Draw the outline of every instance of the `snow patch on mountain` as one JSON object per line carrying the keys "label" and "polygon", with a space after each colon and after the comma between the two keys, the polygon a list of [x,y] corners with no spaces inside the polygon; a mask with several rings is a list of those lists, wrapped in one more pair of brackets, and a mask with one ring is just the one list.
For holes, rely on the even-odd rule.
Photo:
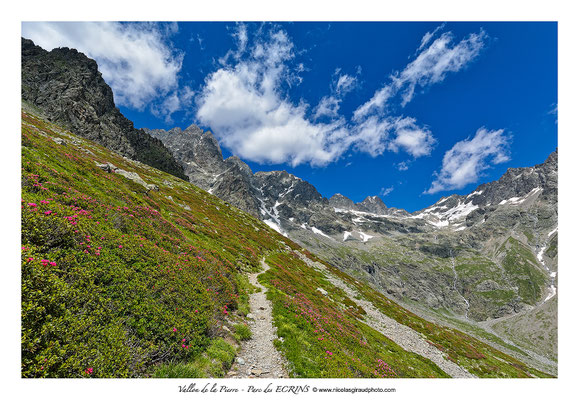
{"label": "snow patch on mountain", "polygon": [[437,227],[440,228],[449,226],[449,221],[447,220],[444,220],[440,221],[426,221],[432,225]]}
{"label": "snow patch on mountain", "polygon": [[280,225],[276,223],[273,219],[269,218],[271,219],[264,220],[264,224],[265,223],[273,229],[277,231],[279,233],[287,237],[287,236],[282,230]]}
{"label": "snow patch on mountain", "polygon": [[331,239],[330,236],[326,235],[324,232],[319,229],[318,229],[315,227],[311,227],[311,230],[315,233],[317,234],[328,238]]}
{"label": "snow patch on mountain", "polygon": [[281,223],[279,217],[279,212],[276,208],[281,204],[277,201],[272,209],[268,210],[262,198],[258,198],[261,204],[260,211],[261,215],[265,217],[268,216],[271,218],[265,219],[264,217],[263,221],[269,226],[284,236],[288,237],[288,234],[284,231],[283,231],[281,227]]}
{"label": "snow patch on mountain", "polygon": [[482,194],[483,193],[482,189],[481,191],[476,191],[468,195],[467,198],[469,198],[473,196]]}
{"label": "snow patch on mountain", "polygon": [[537,187],[533,189],[523,197],[513,197],[509,199],[506,200],[502,200],[499,204],[499,205],[503,205],[508,204],[517,205],[521,204],[529,198],[535,194],[543,190],[542,188],[538,187]]}
{"label": "snow patch on mountain", "polygon": [[[478,205],[474,205],[471,201],[467,203],[460,201],[457,205],[447,210],[441,211],[440,210],[448,207],[447,205],[439,206],[432,206],[424,210],[421,213],[408,217],[414,219],[423,219],[428,223],[438,228],[448,227],[452,224],[460,222],[470,213],[479,208]],[[442,200],[435,204],[439,204]]]}
{"label": "snow patch on mountain", "polygon": [[542,265],[547,271],[551,279],[551,285],[549,286],[547,295],[543,302],[544,303],[556,295],[557,291],[555,284],[555,278],[557,274],[555,271],[551,271],[545,262],[543,256],[547,248],[547,244],[538,251],[537,258]]}
{"label": "snow patch on mountain", "polygon": [[359,231],[358,233],[360,234],[363,242],[367,242],[370,239],[374,237],[374,236],[369,235],[364,233],[364,232]]}

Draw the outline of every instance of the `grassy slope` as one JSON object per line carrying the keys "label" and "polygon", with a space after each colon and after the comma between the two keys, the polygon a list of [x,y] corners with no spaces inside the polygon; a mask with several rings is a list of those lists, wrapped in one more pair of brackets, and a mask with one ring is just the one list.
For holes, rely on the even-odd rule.
{"label": "grassy slope", "polygon": [[[257,267],[262,253],[279,248],[282,240],[261,223],[189,184],[141,164],[135,164],[87,141],[59,134],[58,129],[23,113],[22,141],[22,373],[24,377],[53,376],[75,377],[88,375],[102,377],[146,376],[152,372],[154,365],[195,359],[208,347],[222,321],[239,306],[239,270]],[[146,182],[158,185],[162,190],[145,193],[144,187],[118,174],[103,172],[94,162],[110,162],[121,169],[137,172]],[[62,138],[70,142],[67,146],[56,144],[50,137]],[[83,152],[71,144],[73,139],[91,153]]]}
{"label": "grassy slope", "polygon": [[516,359],[458,330],[444,327],[427,321],[407,310],[390,300],[380,293],[361,282],[353,278],[313,255],[309,254],[309,256],[326,265],[332,273],[355,288],[363,295],[365,299],[371,302],[386,315],[424,335],[430,342],[442,351],[446,353],[448,358],[459,364],[473,374],[480,377],[517,377],[521,378],[534,376],[541,377],[551,377],[549,375],[525,365]]}
{"label": "grassy slope", "polygon": [[[185,182],[147,166],[122,158],[97,145],[69,134],[27,113],[22,114],[22,377],[185,377],[222,376],[232,362],[235,352],[235,338],[221,327],[241,322],[247,311],[247,298],[250,288],[243,273],[258,268],[260,259],[266,255],[272,268],[261,279],[270,287],[278,333],[285,338],[277,344],[285,355],[295,376],[347,377],[446,376],[442,371],[428,360],[407,352],[361,322],[364,314],[342,292],[296,258],[287,255],[287,246],[294,249],[299,247],[257,220]],[[413,315],[343,274],[343,279],[354,282],[359,291],[390,315],[422,332],[472,371],[486,367],[478,355],[495,354],[492,349],[457,331],[449,334],[451,347],[436,338],[439,328]],[[492,358],[492,372],[480,376],[528,376],[529,369],[503,354],[501,363]],[[118,174],[106,173],[95,164],[109,162],[124,170],[137,173],[146,183],[158,185],[160,191],[150,190]],[[247,332],[234,326],[239,340],[247,337]],[[327,289],[328,297],[318,294],[317,287]],[[52,138],[66,139],[67,145],[57,144]]]}
{"label": "grassy slope", "polygon": [[[445,373],[429,360],[415,354],[404,351],[401,347],[361,322],[365,313],[343,291],[329,283],[322,274],[309,267],[294,255],[276,254],[265,260],[273,267],[260,277],[264,285],[269,285],[268,297],[273,301],[275,323],[278,329],[278,335],[284,339],[278,342],[278,346],[284,353],[293,366],[292,375],[296,377],[317,377],[321,378],[342,377],[448,377]],[[319,289],[325,291],[328,295],[323,295]]]}

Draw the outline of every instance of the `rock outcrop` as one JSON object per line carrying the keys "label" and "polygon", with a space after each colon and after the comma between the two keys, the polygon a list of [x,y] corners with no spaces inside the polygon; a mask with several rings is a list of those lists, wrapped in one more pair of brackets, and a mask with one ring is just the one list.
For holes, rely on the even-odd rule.
{"label": "rock outcrop", "polygon": [[131,121],[124,117],[115,105],[111,88],[105,83],[95,61],[74,49],[64,48],[56,48],[49,52],[36,45],[30,40],[22,38],[22,100],[40,110],[48,120],[60,124],[78,135],[94,141],[120,154],[187,180],[180,164],[176,161],[160,140],[152,138],[142,130],[136,129]]}

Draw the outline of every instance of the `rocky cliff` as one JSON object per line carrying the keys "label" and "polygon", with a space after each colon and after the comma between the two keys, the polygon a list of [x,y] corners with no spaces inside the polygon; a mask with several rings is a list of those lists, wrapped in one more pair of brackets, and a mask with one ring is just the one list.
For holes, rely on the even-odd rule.
{"label": "rocky cliff", "polygon": [[123,116],[115,105],[111,88],[104,81],[95,61],[74,49],[64,48],[56,48],[49,52],[36,45],[30,40],[22,38],[21,54],[22,58],[22,100],[43,113],[48,120],[62,125],[79,135],[92,140],[124,156],[144,163],[187,180],[180,164],[176,161],[160,140],[153,138],[142,130],[135,129],[133,123]]}

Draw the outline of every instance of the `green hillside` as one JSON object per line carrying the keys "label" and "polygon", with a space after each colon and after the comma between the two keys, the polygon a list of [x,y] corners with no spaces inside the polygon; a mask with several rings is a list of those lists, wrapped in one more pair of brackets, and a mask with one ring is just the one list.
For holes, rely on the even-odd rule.
{"label": "green hillside", "polygon": [[[364,312],[342,291],[294,255],[300,247],[256,219],[180,179],[124,157],[22,111],[22,377],[221,377],[229,370],[241,340],[248,337],[244,324],[248,309],[248,295],[253,289],[245,277],[248,271],[257,271],[263,258],[272,268],[260,277],[274,306],[274,319],[282,338],[275,343],[287,360],[291,377],[447,377],[446,373],[428,359],[405,350],[364,323]],[[330,271],[352,286],[385,314],[419,332],[453,360],[473,374],[482,377],[541,377],[548,376],[458,331],[443,328],[423,320],[327,264]],[[318,287],[328,292],[328,296],[319,296]]]}

